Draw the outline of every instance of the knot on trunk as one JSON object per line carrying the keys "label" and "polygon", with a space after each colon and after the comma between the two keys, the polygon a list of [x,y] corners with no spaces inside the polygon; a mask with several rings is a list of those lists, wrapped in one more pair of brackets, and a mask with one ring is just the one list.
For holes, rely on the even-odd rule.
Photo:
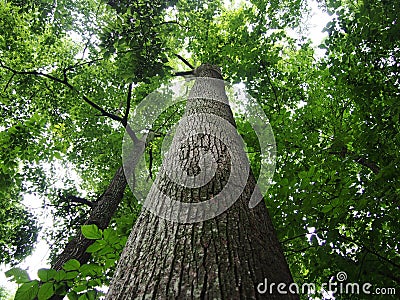
{"label": "knot on trunk", "polygon": [[193,72],[194,76],[199,77],[207,77],[219,79],[223,79],[222,75],[221,70],[217,65],[213,65],[208,63],[205,63],[196,68]]}

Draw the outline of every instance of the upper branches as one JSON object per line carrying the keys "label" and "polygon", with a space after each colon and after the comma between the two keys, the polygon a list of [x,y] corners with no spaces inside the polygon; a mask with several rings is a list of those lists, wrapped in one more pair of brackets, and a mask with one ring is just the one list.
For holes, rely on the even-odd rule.
{"label": "upper branches", "polygon": [[107,111],[78,90],[78,89],[69,82],[65,72],[68,70],[64,70],[63,74],[64,74],[63,78],[59,78],[53,75],[34,70],[32,71],[19,71],[7,66],[0,60],[0,67],[11,72],[12,74],[6,85],[4,90],[6,90],[10,84],[15,75],[29,75],[46,78],[54,82],[60,83],[79,95],[85,102],[95,109],[100,112],[102,116],[108,117],[115,121],[120,122],[125,128],[127,125],[128,116],[131,104],[132,92],[132,84],[129,85],[126,107],[125,113],[122,117]]}

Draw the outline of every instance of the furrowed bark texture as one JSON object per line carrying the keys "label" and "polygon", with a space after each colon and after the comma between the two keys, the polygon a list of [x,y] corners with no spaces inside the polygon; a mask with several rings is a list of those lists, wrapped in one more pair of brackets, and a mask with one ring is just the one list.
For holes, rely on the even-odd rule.
{"label": "furrowed bark texture", "polygon": [[[298,299],[297,295],[260,294],[256,287],[267,279],[269,283],[292,283],[292,278],[266,208],[263,202],[250,210],[248,203],[257,183],[251,171],[244,188],[236,202],[224,212],[216,217],[201,222],[191,223],[182,223],[170,221],[144,209],[135,224],[119,262],[106,299],[110,300],[127,299]],[[179,141],[180,123],[170,148],[178,147],[178,153],[172,162],[163,162],[167,167],[161,169],[148,196],[162,207],[160,192],[168,195],[171,199],[186,203],[198,203],[218,195],[227,183],[233,167],[245,168],[249,161],[241,161],[239,166],[231,166],[231,162],[236,160],[237,153],[228,150],[230,145],[222,142],[218,134],[201,134],[193,135],[183,142]],[[216,115],[236,126],[228,102],[210,100],[209,94],[217,93],[225,95],[223,81],[213,86],[197,78],[187,103],[185,116],[204,113]],[[180,166],[190,175],[200,172],[200,153],[211,153],[216,160],[217,166],[214,176],[208,183],[200,187],[188,188],[178,184],[169,178],[169,171],[176,169]],[[209,65],[203,65],[194,71],[196,76],[223,79],[217,69]],[[193,97],[198,89],[203,89],[205,98]],[[216,206],[225,205],[224,201],[215,203]],[[182,132],[191,130],[191,128],[181,128]],[[236,141],[238,137],[232,136],[232,142]],[[193,122],[205,120],[200,117]],[[194,128],[200,124],[187,125]]]}
{"label": "furrowed bark texture", "polygon": [[[87,220],[84,225],[95,224],[101,229],[106,229],[118,206],[122,199],[127,184],[123,169],[121,166],[116,172],[108,187],[97,203],[91,211]],[[52,265],[52,269],[61,270],[64,263],[71,259],[75,259],[79,261],[81,265],[87,263],[90,257],[90,253],[86,253],[86,249],[95,241],[85,238],[80,231],[72,240],[67,243],[63,252],[60,254]],[[64,298],[64,296],[54,295],[49,299],[54,300],[60,300]]]}

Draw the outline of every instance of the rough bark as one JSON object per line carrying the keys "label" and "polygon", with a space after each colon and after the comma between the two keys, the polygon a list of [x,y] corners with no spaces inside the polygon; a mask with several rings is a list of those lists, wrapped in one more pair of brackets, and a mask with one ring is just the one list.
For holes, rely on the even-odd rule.
{"label": "rough bark", "polygon": [[[162,218],[146,209],[143,210],[133,228],[119,262],[106,298],[110,300],[125,299],[298,299],[297,295],[260,294],[256,287],[267,279],[269,283],[292,283],[292,278],[290,272],[266,208],[263,202],[251,210],[248,204],[256,185],[255,176],[250,172],[243,190],[234,204],[220,215],[202,222],[188,223],[175,222]],[[167,166],[161,169],[148,196],[157,207],[157,200],[162,210],[164,204],[161,192],[173,199],[185,203],[198,203],[218,195],[229,181],[231,162],[235,161],[242,154],[228,151],[230,146],[222,142],[218,135],[202,134],[194,135],[185,141],[179,140],[179,132],[189,131],[201,124],[193,123],[191,128],[178,128],[171,147],[181,153],[171,162],[162,162]],[[235,126],[234,119],[228,103],[210,100],[216,93],[226,97],[222,80],[213,87],[197,78],[187,102],[185,116],[204,113],[217,115]],[[188,188],[174,182],[168,175],[179,165],[189,174],[199,173],[200,152],[210,152],[217,161],[217,168],[211,181],[200,187]],[[204,65],[194,71],[195,76],[222,79],[218,69],[209,65]],[[238,163],[244,171],[249,163],[247,159]],[[227,204],[223,201],[219,201],[215,203],[215,209]],[[199,90],[203,90],[204,97],[195,97]],[[237,140],[238,135],[232,137],[232,144]],[[202,118],[198,118],[196,122],[202,122]]]}
{"label": "rough bark", "polygon": [[[86,225],[93,224],[97,225],[101,229],[105,229],[108,225],[122,199],[127,183],[122,166],[116,172],[112,180],[104,193],[91,210],[88,218],[84,224]],[[52,269],[61,270],[64,263],[71,259],[75,259],[79,261],[81,265],[87,263],[90,257],[90,253],[86,253],[86,249],[95,241],[85,238],[80,231],[72,240],[68,242],[63,251],[56,259],[52,265]],[[64,296],[57,295],[53,295],[51,299],[54,300],[60,300],[64,298]]]}

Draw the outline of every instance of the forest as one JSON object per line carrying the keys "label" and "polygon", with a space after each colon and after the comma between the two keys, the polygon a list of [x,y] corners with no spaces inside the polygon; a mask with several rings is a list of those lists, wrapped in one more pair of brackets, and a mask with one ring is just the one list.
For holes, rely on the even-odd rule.
{"label": "forest", "polygon": [[[159,299],[397,299],[400,292],[400,1],[374,0],[165,0],[0,0],[0,272],[0,299],[32,300]],[[240,170],[235,179],[246,177],[239,192],[231,190],[225,199],[238,196],[233,203],[217,202],[207,212],[213,217],[172,218],[173,211],[157,214],[163,193],[193,209],[196,201],[217,199],[234,176],[235,168]],[[204,154],[217,160],[213,179],[202,187],[183,187],[177,182],[186,176],[174,171],[183,167],[190,179],[197,177]],[[320,23],[325,38],[316,42],[309,34],[309,21],[315,8],[321,13]],[[200,132],[201,122],[214,122],[209,112],[229,124],[218,127],[216,135]],[[301,288],[292,294],[281,294],[270,284],[265,294],[259,287],[267,288],[267,281]],[[164,109],[162,92],[175,99]],[[254,202],[252,196],[259,185],[263,197]],[[192,134],[182,146],[177,145],[180,135]],[[42,265],[33,269],[26,265],[27,258]],[[236,88],[245,91],[245,97],[239,96]],[[134,122],[145,124],[143,128],[134,127]],[[151,190],[142,198],[144,186]],[[222,99],[207,100],[208,94]],[[315,288],[302,291],[304,284]],[[183,99],[175,95],[179,88]]]}

